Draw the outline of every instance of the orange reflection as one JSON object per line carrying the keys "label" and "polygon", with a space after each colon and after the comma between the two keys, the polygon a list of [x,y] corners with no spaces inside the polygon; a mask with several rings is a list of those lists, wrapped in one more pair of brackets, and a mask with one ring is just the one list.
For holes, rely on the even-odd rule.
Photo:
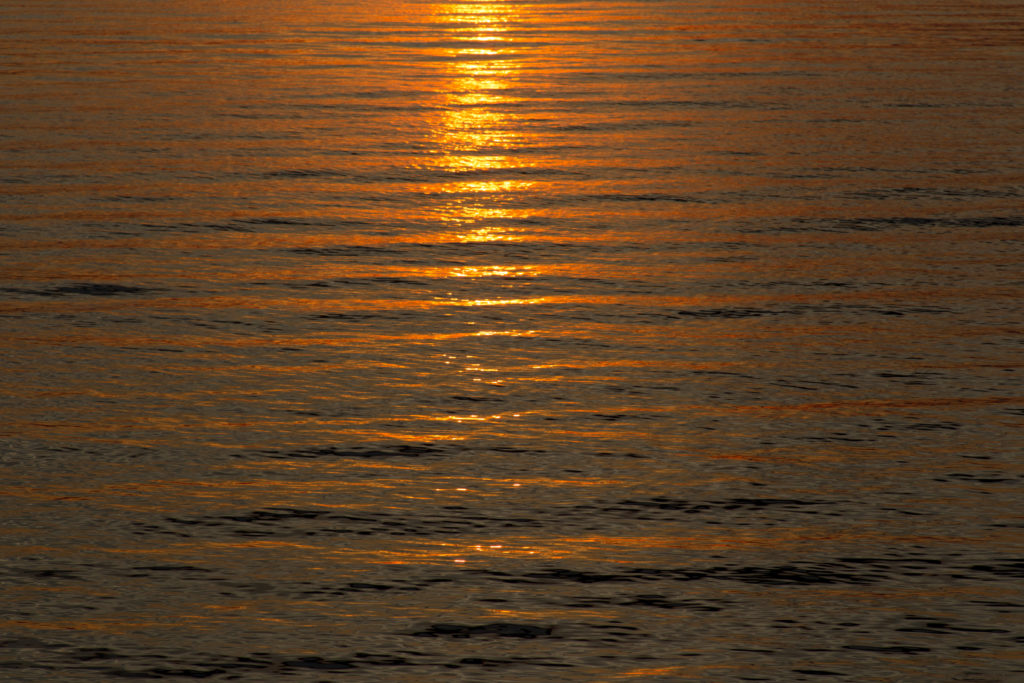
{"label": "orange reflection", "polygon": [[498,3],[449,2],[436,5],[433,12],[453,46],[442,51],[445,73],[441,112],[431,132],[434,155],[432,163],[447,172],[451,180],[440,185],[440,193],[452,196],[442,209],[441,220],[473,228],[456,236],[459,241],[482,242],[515,239],[505,229],[485,224],[492,220],[500,221],[516,217],[504,205],[517,194],[532,187],[534,182],[503,176],[510,170],[522,167],[523,162],[508,153],[523,145],[523,133],[512,112],[518,98],[509,93],[518,79],[522,64],[509,32],[519,12],[517,5]]}

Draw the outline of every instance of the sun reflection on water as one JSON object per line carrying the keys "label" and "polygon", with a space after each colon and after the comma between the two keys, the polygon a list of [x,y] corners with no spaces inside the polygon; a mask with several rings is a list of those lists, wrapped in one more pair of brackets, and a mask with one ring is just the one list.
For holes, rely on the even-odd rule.
{"label": "sun reflection on water", "polygon": [[466,225],[470,229],[454,235],[461,242],[485,242],[520,239],[513,232],[487,222],[516,219],[515,212],[505,206],[518,194],[536,185],[531,181],[493,177],[524,166],[514,151],[524,143],[522,130],[511,111],[517,100],[511,93],[523,65],[509,33],[518,11],[515,5],[500,3],[471,3],[455,2],[436,5],[434,14],[455,46],[444,50],[441,110],[431,132],[434,153],[432,163],[446,172],[450,179],[431,190],[452,197],[444,206],[441,221]]}

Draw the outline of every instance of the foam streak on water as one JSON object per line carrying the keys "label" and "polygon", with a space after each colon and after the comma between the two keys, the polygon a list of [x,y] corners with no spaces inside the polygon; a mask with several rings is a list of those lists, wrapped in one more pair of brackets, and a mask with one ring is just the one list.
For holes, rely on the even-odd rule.
{"label": "foam streak on water", "polygon": [[0,111],[0,485],[2,489],[0,678],[17,682],[139,679],[481,681],[1010,681],[1022,677],[1020,493],[1024,183],[1020,172],[1024,26],[1018,2],[897,1],[856,3],[586,0],[149,2],[28,0],[0,9],[5,105]]}

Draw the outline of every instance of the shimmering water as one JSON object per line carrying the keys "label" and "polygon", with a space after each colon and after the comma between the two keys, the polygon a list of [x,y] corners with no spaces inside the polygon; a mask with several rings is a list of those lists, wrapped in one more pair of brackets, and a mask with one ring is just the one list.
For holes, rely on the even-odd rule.
{"label": "shimmering water", "polygon": [[1023,681],[1020,521],[1024,216],[1024,12],[1019,1],[897,0],[858,3],[621,0],[456,2],[23,0],[1,6],[0,211],[0,464],[2,480],[0,679],[14,681],[165,679],[340,681]]}

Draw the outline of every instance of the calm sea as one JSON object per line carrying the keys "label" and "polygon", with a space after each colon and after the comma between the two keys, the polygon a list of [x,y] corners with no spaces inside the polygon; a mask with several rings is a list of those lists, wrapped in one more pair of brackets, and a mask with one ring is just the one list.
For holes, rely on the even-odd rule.
{"label": "calm sea", "polygon": [[495,0],[472,2],[316,0],[9,0],[0,7],[0,487],[0,679],[15,682],[147,680],[540,682],[815,681],[1006,683],[1023,679],[1024,546],[1020,540],[1024,393],[1024,6],[1018,0],[776,0]]}

